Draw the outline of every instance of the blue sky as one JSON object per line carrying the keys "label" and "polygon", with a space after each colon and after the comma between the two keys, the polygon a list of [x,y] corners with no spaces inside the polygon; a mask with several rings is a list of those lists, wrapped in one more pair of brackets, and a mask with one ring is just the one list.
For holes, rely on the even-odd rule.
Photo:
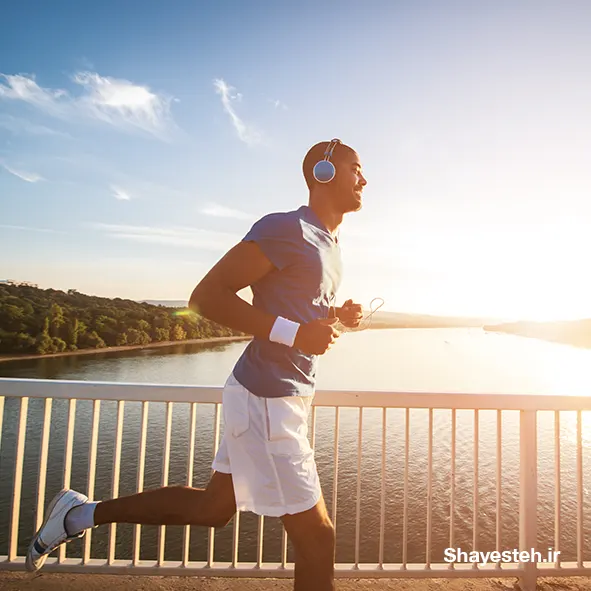
{"label": "blue sky", "polygon": [[351,297],[367,306],[373,297],[382,296],[391,311],[532,318],[591,317],[591,280],[588,273],[591,172],[591,62],[591,5],[587,2],[485,2],[385,1],[312,3],[156,1],[84,3],[59,0],[50,3],[5,0],[0,33],[0,278],[31,281],[45,287],[136,299],[186,299],[205,272],[266,212],[291,210],[308,201],[300,164],[310,145],[336,136],[359,151],[368,181],[362,211],[346,217],[341,233],[345,270],[339,301]]}

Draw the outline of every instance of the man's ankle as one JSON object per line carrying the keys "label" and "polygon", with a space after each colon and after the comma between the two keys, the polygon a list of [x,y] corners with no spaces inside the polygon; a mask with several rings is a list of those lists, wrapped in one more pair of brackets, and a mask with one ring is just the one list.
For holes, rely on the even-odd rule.
{"label": "man's ankle", "polygon": [[66,515],[64,522],[66,531],[69,536],[74,535],[84,530],[95,527],[94,515],[95,509],[98,504],[97,502],[87,502],[70,509]]}

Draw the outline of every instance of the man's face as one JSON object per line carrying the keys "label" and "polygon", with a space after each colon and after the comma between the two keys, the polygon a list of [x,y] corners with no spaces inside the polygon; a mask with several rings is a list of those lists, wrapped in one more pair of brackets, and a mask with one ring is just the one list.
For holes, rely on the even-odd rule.
{"label": "man's face", "polygon": [[362,191],[367,182],[362,173],[361,163],[358,154],[354,152],[348,151],[336,165],[337,171],[334,181],[335,197],[335,203],[340,210],[344,213],[352,212],[360,210],[362,206]]}

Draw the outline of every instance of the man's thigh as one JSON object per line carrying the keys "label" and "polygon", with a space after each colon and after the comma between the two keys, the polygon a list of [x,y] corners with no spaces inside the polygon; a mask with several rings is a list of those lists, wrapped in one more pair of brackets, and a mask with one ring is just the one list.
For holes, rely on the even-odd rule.
{"label": "man's thigh", "polygon": [[236,510],[235,494],[233,484],[232,475],[215,471],[212,476],[204,492],[204,500],[208,507],[213,508],[221,513],[233,515]]}

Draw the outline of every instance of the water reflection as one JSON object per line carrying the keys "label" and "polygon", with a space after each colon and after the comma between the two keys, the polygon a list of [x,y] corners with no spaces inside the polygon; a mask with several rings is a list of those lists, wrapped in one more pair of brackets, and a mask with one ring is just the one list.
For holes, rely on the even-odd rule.
{"label": "water reflection", "polygon": [[[564,392],[567,387],[588,388],[590,352],[516,337],[484,334],[473,330],[418,331],[400,330],[347,334],[322,360],[318,388],[381,389],[400,391],[458,391],[550,394]],[[208,347],[191,345],[114,354],[55,358],[0,365],[2,375],[55,379],[221,385],[247,343],[239,342]],[[361,561],[378,561],[382,478],[382,409],[363,409],[363,443],[361,451]],[[354,561],[356,511],[359,409],[340,410],[339,464],[338,469],[337,562]],[[386,412],[385,505],[385,561],[398,563],[402,557],[405,409],[390,409]],[[411,409],[408,499],[408,556],[411,561],[426,560],[428,410]],[[432,561],[441,561],[450,536],[451,410],[433,411],[433,442]],[[456,546],[471,549],[473,524],[474,418],[472,411],[456,412],[456,508],[453,517]],[[493,550],[495,540],[496,508],[496,411],[479,412],[479,551]],[[503,418],[501,498],[502,550],[518,547],[519,412],[505,412]],[[562,516],[562,559],[569,560],[576,556],[576,412],[563,412],[560,423]],[[554,547],[554,413],[539,412],[539,549]],[[27,426],[21,518],[19,529],[19,553],[23,554],[33,529],[43,401],[31,399]],[[19,401],[7,398],[0,461],[0,554],[6,553]],[[95,499],[110,497],[117,405],[109,401],[101,403]],[[125,403],[120,495],[135,493],[141,413],[140,403]],[[334,465],[333,461],[335,409],[321,408],[317,410],[316,435],[317,463],[328,507],[332,508]],[[85,492],[87,487],[92,401],[77,402],[71,486]],[[68,402],[57,400],[53,403],[47,482],[48,499],[61,488]],[[193,485],[204,486],[209,478],[213,447],[213,405],[198,405]],[[150,403],[145,489],[161,485],[165,404]],[[174,406],[169,482],[185,483],[189,424],[189,405],[178,404]],[[239,560],[256,561],[257,518],[245,513],[240,520]],[[280,561],[281,529],[277,519],[265,519],[264,561]],[[190,560],[206,560],[207,530],[192,529]],[[142,558],[156,558],[158,527],[142,527]],[[180,560],[183,528],[167,529],[166,559]],[[133,526],[118,525],[116,557],[130,556]],[[230,560],[232,527],[216,533],[216,560]],[[587,413],[583,413],[583,463],[586,484],[591,470],[587,458],[591,434]],[[108,529],[93,530],[92,555],[98,557],[106,554]],[[80,556],[81,542],[69,545],[67,555]],[[589,509],[589,495],[584,487],[584,511]],[[591,542],[585,531],[585,548]]]}

